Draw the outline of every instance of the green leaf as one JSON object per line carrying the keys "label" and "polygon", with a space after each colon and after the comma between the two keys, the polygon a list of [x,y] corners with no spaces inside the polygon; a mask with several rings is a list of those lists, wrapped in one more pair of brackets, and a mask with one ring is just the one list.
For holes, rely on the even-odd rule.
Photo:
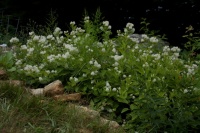
{"label": "green leaf", "polygon": [[129,103],[127,100],[120,97],[117,98],[118,102],[125,103],[129,104],[127,103]]}
{"label": "green leaf", "polygon": [[130,107],[131,110],[139,109],[139,107],[133,104],[131,104]]}
{"label": "green leaf", "polygon": [[129,110],[129,108],[125,108],[120,112],[123,113]]}
{"label": "green leaf", "polygon": [[138,119],[138,115],[134,114],[131,115],[132,117],[133,118],[130,120],[134,121],[137,117]]}
{"label": "green leaf", "polygon": [[11,67],[13,68],[8,69],[8,72],[11,72],[16,71],[16,67]]}

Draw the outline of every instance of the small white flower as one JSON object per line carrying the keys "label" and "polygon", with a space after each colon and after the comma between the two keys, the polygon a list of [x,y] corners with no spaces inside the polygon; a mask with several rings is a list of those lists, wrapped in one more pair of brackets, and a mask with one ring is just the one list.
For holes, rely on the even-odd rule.
{"label": "small white flower", "polygon": [[117,89],[115,88],[113,88],[112,91],[117,91]]}
{"label": "small white flower", "polygon": [[143,67],[149,67],[149,65],[146,61],[143,65]]}
{"label": "small white flower", "polygon": [[103,31],[104,28],[101,26],[100,29],[101,30]]}
{"label": "small white flower", "polygon": [[156,82],[156,81],[155,77],[152,81],[152,82]]}
{"label": "small white flower", "polygon": [[109,111],[110,113],[114,111],[112,109],[108,109],[108,113]]}
{"label": "small white flower", "polygon": [[91,84],[94,84],[95,82],[95,80],[91,80]]}
{"label": "small white flower", "polygon": [[74,77],[74,81],[77,82],[78,82],[78,78]]}
{"label": "small white flower", "polygon": [[118,62],[115,62],[112,66],[116,67],[120,65],[119,64]]}
{"label": "small white flower", "polygon": [[30,34],[28,35],[32,36],[36,33],[32,32],[34,31],[28,33]]}
{"label": "small white flower", "polygon": [[89,15],[88,17],[87,15],[84,19],[85,21],[90,19]]}
{"label": "small white flower", "polygon": [[22,63],[22,62],[23,61],[19,60],[14,64],[19,65],[23,64]]}
{"label": "small white flower", "polygon": [[102,48],[102,52],[105,52],[106,51],[105,48]]}
{"label": "small white flower", "polygon": [[184,93],[187,93],[189,91],[186,89],[184,89]]}
{"label": "small white flower", "polygon": [[109,82],[107,80],[106,82],[106,86],[110,86]]}
{"label": "small white flower", "polygon": [[86,77],[87,77],[87,75],[85,73],[81,76]]}
{"label": "small white flower", "polygon": [[92,70],[91,75],[94,76],[95,74],[94,70],[93,72]]}
{"label": "small white flower", "polygon": [[89,64],[91,64],[92,66],[93,62],[92,59],[91,61],[90,59]]}
{"label": "small white flower", "polygon": [[39,81],[42,81],[44,79],[41,77],[39,77]]}
{"label": "small white flower", "polygon": [[48,74],[52,73],[48,70],[44,71]]}
{"label": "small white flower", "polygon": [[107,92],[111,90],[110,89],[109,87],[106,87],[106,90]]}
{"label": "small white flower", "polygon": [[69,79],[70,81],[73,80],[73,77],[70,77]]}

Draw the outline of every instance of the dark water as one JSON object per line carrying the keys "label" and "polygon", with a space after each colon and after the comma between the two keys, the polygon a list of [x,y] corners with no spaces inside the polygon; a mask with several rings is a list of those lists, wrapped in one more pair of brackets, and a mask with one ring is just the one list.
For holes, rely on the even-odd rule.
{"label": "dark water", "polygon": [[40,0],[28,0],[30,1],[20,0],[16,1],[12,0],[4,0],[0,2],[0,7],[4,8],[4,14],[10,14],[20,17],[20,24],[25,25],[29,19],[35,20],[39,24],[45,24],[47,17],[51,10],[55,11],[58,15],[58,24],[63,30],[67,29],[70,21],[75,21],[78,23],[83,17],[84,10],[86,10],[90,15],[95,13],[98,7],[102,13],[102,16],[104,16],[104,20],[108,20],[112,26],[113,32],[115,35],[116,30],[124,28],[127,22],[135,23],[136,33],[143,33],[139,30],[141,27],[140,22],[143,20],[140,18],[147,18],[147,21],[150,23],[149,28],[152,30],[158,30],[160,34],[166,34],[166,36],[171,45],[182,46],[187,41],[181,37],[185,34],[185,28],[192,25],[196,31],[200,30],[200,0],[136,0],[84,0],[80,1],[76,0],[72,1],[50,0],[48,2]]}

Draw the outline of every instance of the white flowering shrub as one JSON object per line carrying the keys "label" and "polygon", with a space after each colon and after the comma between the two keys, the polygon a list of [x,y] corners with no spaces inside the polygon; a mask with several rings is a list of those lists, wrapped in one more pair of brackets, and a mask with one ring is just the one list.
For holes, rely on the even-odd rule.
{"label": "white flowering shrub", "polygon": [[[195,129],[200,125],[194,121],[199,121],[200,105],[198,100],[199,96],[199,63],[182,60],[179,56],[180,50],[178,47],[174,47],[164,46],[158,49],[159,41],[156,37],[149,36],[144,33],[140,39],[129,37],[135,32],[134,25],[128,22],[123,32],[117,31],[118,35],[114,38],[110,38],[111,32],[111,28],[109,21],[99,22],[96,18],[93,22],[87,15],[84,19],[84,23],[83,27],[78,27],[75,22],[70,22],[71,30],[63,32],[58,26],[49,36],[37,35],[33,32],[30,32],[30,36],[26,44],[21,44],[14,54],[15,65],[16,69],[16,75],[21,79],[32,85],[46,84],[59,78],[69,91],[73,91],[80,92],[91,97],[90,105],[103,113],[108,114],[110,118],[117,120],[126,129],[132,132],[137,131],[142,132],[179,131],[184,131],[188,128]],[[15,37],[11,42],[17,43],[18,41]]]}

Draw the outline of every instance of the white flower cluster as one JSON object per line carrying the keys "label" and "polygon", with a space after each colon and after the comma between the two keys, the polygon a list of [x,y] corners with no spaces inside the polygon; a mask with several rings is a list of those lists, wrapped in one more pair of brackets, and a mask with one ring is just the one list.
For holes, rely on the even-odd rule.
{"label": "white flower cluster", "polygon": [[64,37],[62,36],[59,37],[58,35],[56,38],[56,40],[58,44],[62,44],[64,40]]}
{"label": "white flower cluster", "polygon": [[143,34],[141,35],[142,39],[147,39],[148,41],[149,37],[145,34]]}
{"label": "white flower cluster", "polygon": [[95,59],[94,61],[93,59],[89,61],[89,64],[93,65],[98,68],[101,68],[101,64],[99,64]]}
{"label": "white flower cluster", "polygon": [[10,43],[18,43],[19,41],[20,40],[16,37],[12,37],[10,40]]}
{"label": "white flower cluster", "polygon": [[72,56],[69,54],[71,53],[67,52],[66,53],[54,55],[51,55],[47,56],[47,60],[50,62],[54,62],[55,60],[59,60],[63,58],[63,59],[67,59]]}
{"label": "white flower cluster", "polygon": [[155,43],[159,42],[157,41],[159,40],[155,37],[150,37],[149,41],[150,39],[150,42]]}
{"label": "white flower cluster", "polygon": [[110,57],[113,58],[116,62],[117,60],[117,62],[123,58],[123,55],[115,55]]}
{"label": "white flower cluster", "polygon": [[92,71],[90,74],[92,75],[90,76],[94,76],[98,74],[98,73],[97,69],[96,71]]}
{"label": "white flower cluster", "polygon": [[78,52],[78,48],[73,45],[74,44],[69,44],[63,43],[63,46],[71,52]]}
{"label": "white flower cluster", "polygon": [[179,56],[179,52],[181,51],[180,48],[176,47],[174,47],[170,48],[169,46],[165,46],[163,47],[163,51],[162,55],[167,56],[171,58],[171,60],[177,60]]}
{"label": "white flower cluster", "polygon": [[15,65],[17,65],[17,66],[22,64],[22,60],[20,59],[16,61]]}
{"label": "white flower cluster", "polygon": [[76,36],[75,35],[79,33],[84,33],[86,31],[82,29],[83,28],[77,27],[76,29],[71,31],[70,34],[70,35],[74,35],[74,39]]}
{"label": "white flower cluster", "polygon": [[109,21],[103,21],[103,26],[100,27],[101,30],[106,30],[104,29],[108,30],[106,29],[111,29],[111,25],[109,25]]}
{"label": "white flower cluster", "polygon": [[[47,38],[46,36],[40,36],[33,34],[31,34],[32,38],[32,40],[27,40],[27,44],[29,44],[33,42],[33,41],[39,43],[41,44],[39,45],[43,45],[48,43]],[[29,34],[30,36],[30,33]]]}
{"label": "white flower cluster", "polygon": [[62,58],[66,59],[70,57],[72,55],[68,52],[62,54]]}
{"label": "white flower cluster", "polygon": [[55,37],[52,35],[48,35],[46,38],[49,40],[55,40]]}
{"label": "white flower cluster", "polygon": [[34,36],[35,34],[35,32],[33,31],[31,32],[29,32],[29,36]]}
{"label": "white flower cluster", "polygon": [[75,21],[71,21],[70,24],[71,25],[75,25],[76,24]]}
{"label": "white flower cluster", "polygon": [[127,23],[125,29],[124,27],[124,32],[127,33],[129,32],[134,33],[135,31],[134,24],[130,23]]}
{"label": "white flower cluster", "polygon": [[36,35],[33,37],[33,41],[39,41],[40,37],[41,36]]}
{"label": "white flower cluster", "polygon": [[189,78],[189,76],[193,76],[195,73],[195,72],[198,68],[199,67],[195,64],[191,64],[193,65],[184,65],[185,68],[187,68],[187,73],[186,74]]}
{"label": "white flower cluster", "polygon": [[47,59],[49,62],[53,62],[58,58],[60,58],[58,56],[54,55],[49,55],[48,57],[47,55]]}
{"label": "white flower cluster", "polygon": [[107,80],[106,82],[105,89],[107,92],[111,91],[115,92],[121,89],[119,86],[118,88],[114,87],[112,88],[109,82]]}
{"label": "white flower cluster", "polygon": [[172,47],[171,50],[171,51],[176,52],[180,53],[179,52],[181,51],[180,48],[176,47]]}
{"label": "white flower cluster", "polygon": [[42,54],[42,55],[47,53],[45,52],[47,51],[41,51],[40,54]]}
{"label": "white flower cluster", "polygon": [[84,17],[84,22],[87,23],[88,23],[90,19],[89,16],[85,16],[87,17]]}
{"label": "white flower cluster", "polygon": [[69,80],[72,81],[72,80],[77,83],[79,81],[78,78],[74,77],[70,77]]}
{"label": "white flower cluster", "polygon": [[129,37],[131,40],[137,44],[140,42],[139,38],[135,38]]}
{"label": "white flower cluster", "polygon": [[131,29],[133,29],[134,25],[135,24],[129,23],[127,23],[126,26],[126,28]]}
{"label": "white flower cluster", "polygon": [[149,67],[149,65],[146,61],[143,65],[144,68]]}
{"label": "white flower cluster", "polygon": [[24,72],[25,71],[28,73],[39,73],[40,72],[39,68],[35,65],[34,66],[30,65],[26,65],[24,68]]}
{"label": "white flower cluster", "polygon": [[27,49],[27,45],[21,45],[20,49],[22,50],[26,50]]}
{"label": "white flower cluster", "polygon": [[161,57],[161,55],[159,54],[152,54],[152,58],[153,56],[155,60],[159,60]]}
{"label": "white flower cluster", "polygon": [[56,37],[57,36],[63,33],[59,27],[56,27],[53,33]]}
{"label": "white flower cluster", "polygon": [[105,88],[107,92],[111,90],[111,86],[108,81],[106,81],[106,84]]}
{"label": "white flower cluster", "polygon": [[119,63],[118,61],[122,59],[124,56],[122,55],[115,55],[110,57],[112,58],[116,61],[115,62],[112,66],[116,67],[114,69],[120,73],[120,70],[119,72],[117,65],[118,67]]}
{"label": "white flower cluster", "polygon": [[29,48],[27,50],[27,53],[28,51],[27,56],[29,56],[33,53],[34,49],[33,47]]}

